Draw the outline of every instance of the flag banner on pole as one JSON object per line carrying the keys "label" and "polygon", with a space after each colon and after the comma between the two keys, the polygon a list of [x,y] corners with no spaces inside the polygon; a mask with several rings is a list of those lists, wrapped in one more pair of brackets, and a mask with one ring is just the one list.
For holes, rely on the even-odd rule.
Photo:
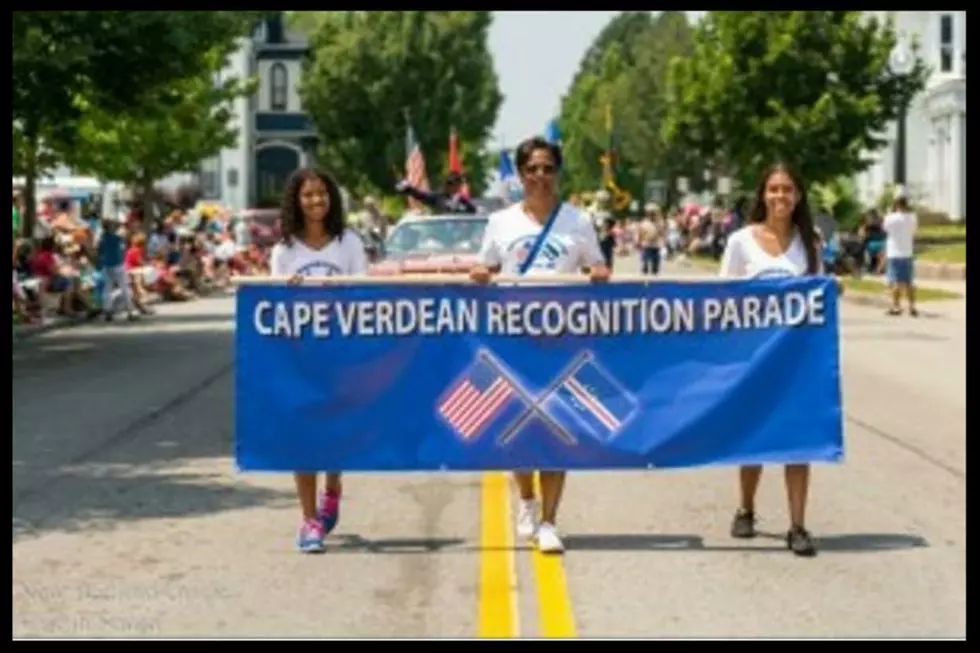
{"label": "flag banner on pole", "polygon": [[270,283],[241,284],[237,293],[235,430],[237,463],[243,471],[386,471],[673,468],[721,465],[835,462],[843,458],[837,284],[829,277],[727,281],[481,286],[462,283],[364,283],[291,286]]}

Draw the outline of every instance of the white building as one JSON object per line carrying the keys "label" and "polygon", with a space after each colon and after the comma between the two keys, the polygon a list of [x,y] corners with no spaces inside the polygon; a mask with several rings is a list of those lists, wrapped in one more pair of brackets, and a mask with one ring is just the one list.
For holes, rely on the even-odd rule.
{"label": "white building", "polygon": [[216,156],[202,162],[199,179],[204,199],[217,201],[235,209],[249,208],[265,201],[278,200],[286,179],[295,169],[312,163],[317,143],[317,138],[312,122],[302,110],[299,92],[304,58],[310,53],[306,38],[285,31],[281,14],[259,24],[250,37],[242,39],[240,49],[230,58],[220,77],[259,78],[258,90],[253,96],[235,99],[232,123],[239,131],[238,141],[234,147],[224,149]]}
{"label": "white building", "polygon": [[[900,34],[919,43],[919,56],[923,58],[932,71],[924,91],[915,98],[909,107],[906,126],[906,186],[913,199],[932,210],[945,213],[955,220],[965,218],[966,211],[966,11],[896,11],[891,13]],[[891,143],[875,154],[877,162],[857,177],[857,184],[863,203],[873,204],[888,184],[895,183],[895,156],[894,149],[896,130],[893,124],[887,135]],[[888,12],[873,12],[883,19]]]}

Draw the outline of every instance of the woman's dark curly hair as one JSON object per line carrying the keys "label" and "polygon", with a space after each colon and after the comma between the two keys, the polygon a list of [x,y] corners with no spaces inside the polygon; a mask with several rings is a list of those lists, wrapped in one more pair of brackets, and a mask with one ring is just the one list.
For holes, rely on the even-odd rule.
{"label": "woman's dark curly hair", "polygon": [[291,246],[293,237],[302,236],[304,229],[304,215],[300,205],[300,191],[303,183],[309,180],[318,180],[324,184],[328,198],[328,207],[324,222],[325,232],[333,238],[340,240],[346,227],[346,221],[340,188],[331,175],[325,171],[313,168],[300,168],[293,173],[288,180],[284,189],[281,216],[281,231],[283,242]]}

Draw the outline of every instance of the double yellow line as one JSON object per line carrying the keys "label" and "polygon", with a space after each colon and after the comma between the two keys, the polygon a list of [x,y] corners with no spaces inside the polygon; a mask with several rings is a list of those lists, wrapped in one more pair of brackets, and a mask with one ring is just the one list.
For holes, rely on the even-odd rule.
{"label": "double yellow line", "polygon": [[[478,635],[484,638],[513,638],[519,636],[520,627],[518,609],[518,581],[515,563],[515,534],[508,473],[487,473],[483,476],[481,494],[481,545]],[[550,638],[573,638],[577,636],[576,627],[561,556],[545,555],[534,549],[533,554],[533,571],[539,610],[540,636]]]}

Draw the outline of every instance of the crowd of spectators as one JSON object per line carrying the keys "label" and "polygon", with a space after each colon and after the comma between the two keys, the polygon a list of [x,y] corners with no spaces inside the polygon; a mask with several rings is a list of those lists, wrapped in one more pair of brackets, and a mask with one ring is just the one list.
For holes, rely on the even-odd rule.
{"label": "crowd of spectators", "polygon": [[212,204],[189,210],[172,209],[165,217],[147,221],[140,206],[129,207],[115,215],[100,215],[93,205],[68,198],[43,199],[39,204],[32,238],[21,235],[22,196],[13,194],[14,227],[13,250],[13,316],[16,324],[44,324],[57,319],[101,319],[112,322],[119,313],[131,321],[152,313],[154,302],[184,302],[228,286],[233,276],[267,273],[267,253],[264,247],[250,243],[248,228],[243,228],[243,218]]}

